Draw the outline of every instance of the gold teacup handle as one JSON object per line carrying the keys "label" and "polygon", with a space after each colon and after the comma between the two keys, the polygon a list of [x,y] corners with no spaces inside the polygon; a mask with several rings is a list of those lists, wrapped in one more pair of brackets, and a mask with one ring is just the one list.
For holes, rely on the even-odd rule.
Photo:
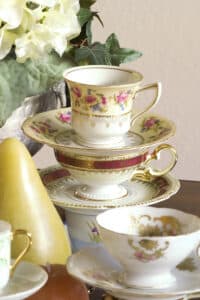
{"label": "gold teacup handle", "polygon": [[[177,161],[177,153],[175,149],[175,148],[168,144],[161,144],[150,154],[148,154],[147,159],[144,163],[144,166],[141,167],[137,169],[133,175],[132,179],[135,180],[135,179],[145,181],[151,181],[157,177],[164,175],[173,169]],[[158,160],[160,156],[160,152],[164,150],[169,150],[171,154],[172,158],[172,159],[169,165],[165,168],[161,170],[152,169],[150,166],[148,166],[151,161],[154,160]]]}
{"label": "gold teacup handle", "polygon": [[135,96],[139,93],[145,90],[151,89],[155,89],[156,92],[154,97],[151,103],[143,110],[138,113],[133,115],[131,122],[131,126],[132,126],[134,121],[141,115],[146,112],[151,108],[157,104],[160,98],[161,94],[161,83],[159,82],[155,82],[157,83],[150,84],[143,87],[139,87],[136,91]]}
{"label": "gold teacup handle", "polygon": [[18,264],[22,259],[24,256],[28,251],[29,250],[32,243],[32,237],[31,233],[30,233],[25,230],[21,229],[19,229],[15,230],[12,234],[12,241],[14,237],[18,235],[22,235],[26,237],[27,242],[24,249],[21,252],[15,260],[13,264],[13,265],[10,266],[10,275],[12,276],[13,273]]}

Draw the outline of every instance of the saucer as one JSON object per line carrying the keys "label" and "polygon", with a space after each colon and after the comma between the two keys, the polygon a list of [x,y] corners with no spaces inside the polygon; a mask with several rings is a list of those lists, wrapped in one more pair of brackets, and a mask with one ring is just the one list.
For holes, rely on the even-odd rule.
{"label": "saucer", "polygon": [[200,285],[199,281],[200,275],[200,259],[194,255],[192,255],[183,262],[177,266],[173,273],[177,281],[171,286],[167,288],[136,288],[131,288],[122,283],[119,283],[117,279],[122,268],[101,245],[95,247],[85,248],[74,254],[67,260],[67,269],[70,274],[90,285],[103,289],[113,296],[121,297],[123,299],[130,299],[134,298],[134,295],[144,296],[148,297],[166,299],[177,299],[184,295],[196,293],[200,292]]}
{"label": "saucer", "polygon": [[6,287],[1,290],[0,291],[0,300],[18,300],[25,299],[38,291],[46,282],[48,278],[48,276],[44,269],[39,266],[33,264],[28,262],[20,262],[15,271],[14,274],[10,280]]}
{"label": "saucer", "polygon": [[55,204],[60,207],[65,208],[75,208],[98,209],[105,209],[115,207],[137,205],[151,205],[168,199],[179,190],[180,186],[180,182],[169,174],[158,178],[151,182],[145,182],[137,180],[129,180],[121,184],[123,186],[127,189],[128,193],[124,197],[116,199],[102,201],[82,199],[76,196],[76,190],[81,184],[73,178],[66,169],[59,166],[53,166],[48,168],[47,168],[40,171],[40,175],[50,197]]}
{"label": "saucer", "polygon": [[160,143],[167,140],[170,137],[175,134],[175,127],[174,123],[156,114],[150,113],[145,113],[137,119],[128,133],[124,138],[122,143],[117,146],[112,144],[107,148],[97,148],[84,146],[77,143],[77,136],[71,126],[71,108],[62,108],[34,115],[35,116],[29,118],[23,123],[22,128],[25,134],[32,139],[42,144],[46,144],[55,149],[70,152],[74,154],[86,155],[90,155],[94,156],[99,155],[104,155],[108,156],[116,155],[120,155],[134,151],[141,151],[141,150]]}

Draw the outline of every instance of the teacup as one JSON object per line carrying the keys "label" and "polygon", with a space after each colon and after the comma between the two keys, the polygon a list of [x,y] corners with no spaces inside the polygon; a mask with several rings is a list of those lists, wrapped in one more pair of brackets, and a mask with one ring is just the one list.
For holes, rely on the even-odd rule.
{"label": "teacup", "polygon": [[[63,167],[67,169],[70,173],[81,185],[77,186],[75,193],[76,196],[82,199],[101,200],[117,199],[126,196],[128,192],[126,188],[120,184],[132,178],[146,181],[150,181],[156,177],[161,176],[169,172],[174,166],[177,160],[176,150],[170,145],[166,144],[161,144],[150,154],[147,150],[143,150],[138,153],[134,152],[130,154],[122,156],[104,157],[91,157],[71,154],[63,151],[55,150],[55,155],[57,160]],[[151,161],[159,159],[159,153],[164,150],[168,151],[171,155],[171,160],[167,167],[161,170],[157,170],[150,166]]]}
{"label": "teacup", "polygon": [[182,262],[193,250],[197,250],[200,239],[200,218],[184,212],[173,209],[146,207],[123,207],[109,210],[98,215],[96,219],[101,238],[105,247],[111,254],[122,266],[124,271],[120,273],[118,279],[123,282],[126,286],[134,287],[134,286],[146,288],[163,288],[169,286],[174,283],[176,279],[172,272],[178,264]]}
{"label": "teacup", "polygon": [[[28,251],[32,243],[31,234],[24,230],[20,229],[18,229],[14,231],[11,230],[11,225],[8,223],[4,221],[0,220],[0,290],[6,286],[9,281],[9,279],[18,264],[24,256]],[[11,242],[16,235],[22,235],[26,237],[26,244],[24,248],[18,256],[14,261],[12,265],[11,264]]]}
{"label": "teacup", "polygon": [[[123,137],[129,130],[136,118],[154,106],[159,100],[161,93],[161,84],[158,82],[141,87],[141,83],[143,76],[138,72],[117,67],[104,65],[92,65],[88,66],[74,67],[65,71],[63,75],[65,80],[68,85],[70,93],[72,112],[72,127],[76,133],[77,142],[84,145],[93,147],[109,147],[111,143],[116,145],[121,143],[123,141]],[[136,95],[145,90],[149,90],[150,89],[156,90],[152,101],[145,106],[138,114],[133,106],[135,101]]]}

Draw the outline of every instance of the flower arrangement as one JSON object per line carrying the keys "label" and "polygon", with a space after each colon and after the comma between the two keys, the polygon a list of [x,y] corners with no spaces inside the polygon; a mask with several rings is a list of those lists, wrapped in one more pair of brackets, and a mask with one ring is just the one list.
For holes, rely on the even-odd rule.
{"label": "flower arrangement", "polygon": [[31,2],[24,0],[16,0],[12,1],[8,0],[9,1],[1,1],[0,6],[1,32],[0,30],[1,37],[0,44],[0,59],[4,59],[9,53],[13,46],[17,61],[23,63],[28,59],[38,59],[53,50],[60,56],[62,56],[69,46],[68,41],[80,34],[81,28],[77,15],[80,9],[79,1],[77,0],[72,1],[62,0],[35,0]]}
{"label": "flower arrangement", "polygon": [[74,65],[93,64],[103,64],[118,65],[135,59],[141,56],[141,53],[132,49],[122,48],[114,32],[106,39],[105,43],[97,42],[93,42],[91,26],[93,19],[96,18],[102,23],[98,13],[92,10],[92,6],[96,0],[7,0],[5,1],[0,1],[0,128],[4,124],[13,111],[21,105],[25,97],[32,96],[46,91],[56,83],[62,79],[63,70]]}

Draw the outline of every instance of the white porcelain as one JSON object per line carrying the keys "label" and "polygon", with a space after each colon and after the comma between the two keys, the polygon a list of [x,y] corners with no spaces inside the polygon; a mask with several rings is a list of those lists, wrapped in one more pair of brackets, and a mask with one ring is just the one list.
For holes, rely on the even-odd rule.
{"label": "white porcelain", "polygon": [[75,192],[80,184],[77,180],[73,178],[67,170],[57,165],[40,170],[40,175],[50,197],[55,204],[63,208],[77,208],[96,209],[98,210],[111,208],[125,206],[129,206],[133,205],[137,206],[146,205],[151,205],[165,200],[169,198],[173,195],[179,190],[180,186],[180,182],[170,174],[157,178],[150,182],[145,182],[138,180],[128,180],[122,184],[126,189],[129,193],[124,197],[119,199],[115,199],[103,201],[90,200],[85,199],[84,201],[76,196]]}
{"label": "white porcelain", "polygon": [[[162,144],[158,146],[151,152],[153,153],[141,151],[139,153],[135,152],[131,154],[118,157],[89,157],[85,156],[71,155],[68,152],[55,150],[55,154],[56,158],[59,163],[70,172],[70,173],[81,185],[77,187],[75,193],[77,197],[87,200],[87,199],[99,201],[106,201],[112,199],[124,198],[128,193],[127,189],[120,184],[128,180],[135,179],[140,179],[144,181],[150,181],[155,178],[166,174],[173,169],[174,165],[176,164],[177,158],[176,150],[171,146],[167,144]],[[161,170],[156,169],[151,167],[151,162],[154,160],[162,161],[160,154],[162,151],[169,152],[171,160],[167,166]]]}
{"label": "white porcelain", "polygon": [[[115,168],[109,169],[110,168],[104,169],[96,169],[95,168],[87,169],[82,167],[75,167],[69,164],[60,162],[57,158],[58,162],[69,171],[72,176],[80,183],[77,187],[75,193],[76,196],[81,199],[88,200],[104,201],[109,200],[123,198],[127,196],[128,192],[125,186],[120,184],[132,178],[135,171],[137,171],[137,168],[141,166],[141,162],[133,165],[128,167]],[[146,154],[142,154],[138,155],[134,154],[135,156],[142,157],[146,160]]]}
{"label": "white porcelain", "polygon": [[98,215],[99,211],[100,210],[94,209],[80,209],[76,208],[74,209],[70,208],[66,208],[65,211],[65,218],[70,238],[72,250],[72,253],[79,251],[81,248],[90,247],[88,246],[94,247],[98,244],[101,244],[102,242],[96,222],[96,216]]}
{"label": "white porcelain", "polygon": [[50,197],[54,203],[56,205],[64,209],[72,246],[72,251],[74,252],[84,247],[93,246],[101,242],[97,228],[96,219],[97,214],[109,208],[114,207],[136,205],[134,206],[149,205],[168,199],[180,189],[180,182],[168,174],[157,179],[152,182],[144,182],[136,180],[131,181],[127,181],[122,185],[127,189],[128,193],[124,198],[104,201],[88,200],[77,199],[74,193],[77,185],[79,185],[77,181],[71,177],[67,171],[59,166],[53,166],[40,171],[40,175]]}
{"label": "white porcelain", "polygon": [[20,300],[25,299],[35,293],[41,288],[42,288],[47,281],[48,277],[48,276],[45,270],[41,267],[28,262],[20,262],[16,269],[15,273],[14,274],[9,281],[9,282],[6,287],[3,288],[0,292],[0,300]]}
{"label": "white porcelain", "polygon": [[96,219],[101,238],[105,247],[111,254],[123,267],[123,271],[119,274],[118,279],[128,286],[138,286],[148,288],[163,288],[175,284],[176,277],[172,274],[172,270],[194,250],[196,249],[200,241],[200,218],[193,215],[189,214],[173,209],[146,207],[122,207],[109,210],[98,215]]}
{"label": "white porcelain", "polygon": [[131,300],[134,299],[151,299],[153,300],[158,299],[169,300],[194,298],[190,295],[200,292],[200,286],[199,282],[200,274],[200,261],[194,253],[173,270],[173,275],[176,279],[174,284],[165,288],[161,288],[158,286],[151,288],[127,287],[127,285],[118,281],[118,274],[122,272],[122,268],[105,249],[101,246],[96,246],[82,249],[78,252],[74,253],[67,261],[67,269],[70,274],[81,280],[89,285],[100,288],[106,291],[110,294],[118,298]]}
{"label": "white porcelain", "polygon": [[25,134],[37,142],[48,145],[54,149],[65,151],[74,155],[84,155],[96,157],[99,156],[112,156],[130,154],[134,152],[142,151],[147,148],[162,143],[175,134],[176,128],[175,124],[171,121],[161,116],[154,113],[145,113],[135,121],[129,132],[123,137],[123,142],[118,145],[110,143],[109,148],[97,148],[82,146],[76,142],[77,139],[75,131],[71,128],[71,107],[58,109],[34,115],[35,116],[29,118],[23,123],[22,128]]}
{"label": "white porcelain", "polygon": [[[124,69],[118,67],[103,65],[94,65],[92,66],[88,66],[74,67],[65,71],[63,75],[65,80],[69,87],[72,110],[72,127],[77,134],[77,141],[78,143],[92,147],[109,147],[111,143],[115,145],[121,142],[123,137],[129,130],[133,122],[138,116],[147,111],[152,107],[156,105],[159,100],[161,93],[161,83],[156,83],[141,87],[141,82],[143,78],[142,74],[135,71]],[[147,89],[151,89],[155,90],[155,95],[151,102],[146,104],[145,106],[139,114],[136,113],[134,108],[136,94]]]}
{"label": "white porcelain", "polygon": [[[10,276],[11,276],[16,266],[27,252],[31,244],[31,239],[30,234],[28,234],[25,230],[19,229],[21,230],[16,230],[12,233],[11,225],[7,222],[0,220],[0,291],[8,284]],[[11,242],[16,235],[25,235],[27,239],[24,245],[25,245],[24,249],[21,251],[13,264],[11,264]]]}

